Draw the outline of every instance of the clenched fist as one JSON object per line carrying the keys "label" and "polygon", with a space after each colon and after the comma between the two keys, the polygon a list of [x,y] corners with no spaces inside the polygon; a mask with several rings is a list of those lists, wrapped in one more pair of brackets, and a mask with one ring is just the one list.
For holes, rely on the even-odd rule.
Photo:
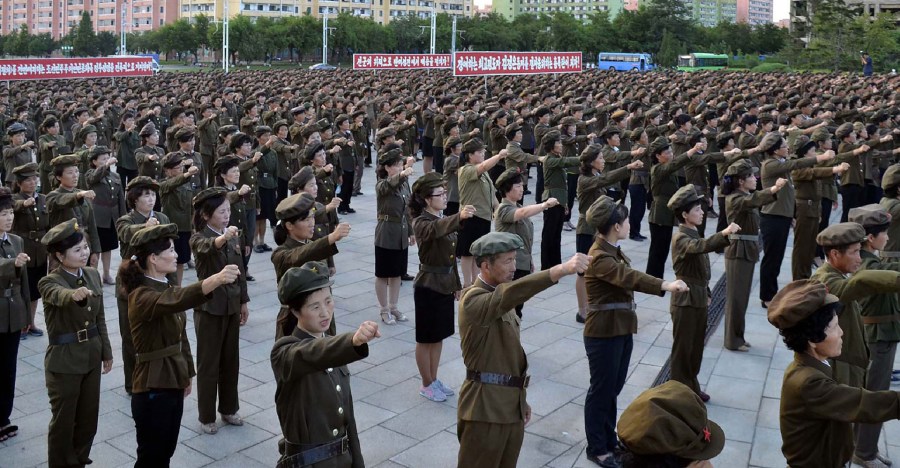
{"label": "clenched fist", "polygon": [[381,336],[378,326],[374,321],[365,321],[360,325],[358,329],[354,334],[352,340],[354,346],[360,346],[368,343],[373,339]]}

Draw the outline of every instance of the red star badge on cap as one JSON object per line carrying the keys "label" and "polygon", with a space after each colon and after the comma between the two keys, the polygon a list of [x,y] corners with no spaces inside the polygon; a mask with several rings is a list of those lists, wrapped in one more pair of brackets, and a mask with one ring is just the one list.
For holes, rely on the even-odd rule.
{"label": "red star badge on cap", "polygon": [[706,443],[710,442],[711,437],[711,433],[708,428],[704,427],[702,432],[703,432],[704,440]]}

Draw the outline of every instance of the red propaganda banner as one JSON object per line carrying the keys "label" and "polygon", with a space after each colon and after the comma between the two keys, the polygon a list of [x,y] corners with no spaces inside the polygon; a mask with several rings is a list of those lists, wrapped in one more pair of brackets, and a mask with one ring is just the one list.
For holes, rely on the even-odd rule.
{"label": "red propaganda banner", "polygon": [[420,69],[447,69],[451,68],[451,54],[354,54],[353,59],[353,70],[397,70]]}
{"label": "red propaganda banner", "polygon": [[582,71],[582,52],[457,52],[455,59],[454,76],[463,76],[510,75],[535,74],[566,73],[577,73]]}
{"label": "red propaganda banner", "polygon": [[148,57],[122,56],[120,57],[92,58],[65,58],[0,60],[0,81],[11,80],[73,79],[78,78],[125,77],[153,76],[153,59]]}

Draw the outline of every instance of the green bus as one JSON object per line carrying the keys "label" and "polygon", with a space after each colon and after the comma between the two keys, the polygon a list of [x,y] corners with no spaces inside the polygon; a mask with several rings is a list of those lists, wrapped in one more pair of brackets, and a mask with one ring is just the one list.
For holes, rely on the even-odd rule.
{"label": "green bus", "polygon": [[692,53],[687,55],[680,55],[678,58],[677,70],[682,71],[714,70],[718,70],[726,68],[728,63],[728,56],[724,54],[696,53]]}

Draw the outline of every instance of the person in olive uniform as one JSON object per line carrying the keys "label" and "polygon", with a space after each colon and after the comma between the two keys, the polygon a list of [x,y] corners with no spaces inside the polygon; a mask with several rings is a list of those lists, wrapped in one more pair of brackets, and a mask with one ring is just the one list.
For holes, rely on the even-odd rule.
{"label": "person in olive uniform", "polygon": [[513,281],[516,265],[516,251],[523,248],[523,240],[515,234],[507,232],[490,232],[472,243],[471,250],[481,271],[473,285],[462,293],[459,306],[459,326],[463,359],[466,369],[466,379],[459,390],[457,435],[460,443],[457,466],[512,468],[516,466],[524,435],[524,428],[531,418],[531,409],[526,400],[526,389],[528,385],[527,360],[520,341],[520,320],[513,308],[557,283],[562,277],[586,271],[591,258],[578,252],[567,262]]}
{"label": "person in olive uniform", "polygon": [[363,322],[355,332],[333,336],[326,334],[333,320],[335,304],[331,292],[332,282],[329,277],[327,267],[324,263],[309,262],[300,267],[292,267],[279,279],[278,294],[279,301],[290,310],[289,320],[290,333],[276,341],[271,354],[271,363],[277,384],[275,395],[276,410],[284,437],[279,442],[278,468],[289,468],[301,466],[361,468],[365,466],[360,446],[347,365],[369,356],[368,342],[381,336],[377,324],[370,321]]}
{"label": "person in olive uniform", "polygon": [[[315,199],[309,193],[298,193],[281,201],[275,209],[279,222],[274,231],[275,242],[280,245],[274,249],[271,258],[277,277],[282,277],[289,268],[300,266],[311,261],[324,261],[338,253],[337,242],[349,235],[350,225],[342,222],[330,233],[319,237],[315,235],[317,211]],[[276,322],[276,339],[292,334],[291,327],[284,327],[290,316],[289,310],[285,307],[281,307]],[[306,167],[297,174],[305,174],[312,187],[317,187],[310,168]],[[334,321],[328,334],[335,335]]]}
{"label": "person in olive uniform", "polygon": [[34,141],[26,141],[27,127],[19,122],[15,122],[6,129],[6,133],[9,139],[9,144],[3,148],[2,152],[4,173],[6,175],[5,182],[7,187],[11,187],[15,179],[13,172],[13,168],[32,162],[32,154],[36,146]]}
{"label": "person in olive uniform", "polygon": [[165,153],[163,149],[158,146],[159,142],[159,132],[156,126],[153,122],[149,122],[143,126],[139,132],[141,140],[141,146],[135,150],[135,158],[138,168],[139,175],[149,177],[158,180],[162,177],[162,159]]}
{"label": "person in olive uniform", "polygon": [[891,263],[900,263],[900,164],[892,164],[884,173],[882,177],[882,187],[884,191],[883,197],[879,202],[888,212],[891,216],[891,222],[888,232],[889,238],[884,247],[879,252],[879,256],[883,261]]}
{"label": "person in olive uniform", "polygon": [[701,368],[710,296],[709,283],[711,276],[708,253],[728,245],[728,236],[740,232],[740,226],[732,222],[723,230],[705,239],[698,233],[705,214],[705,205],[694,184],[687,184],[678,190],[670,199],[667,204],[679,223],[679,227],[673,236],[671,254],[675,276],[686,283],[690,290],[686,293],[674,292],[671,297],[670,308],[673,326],[673,341],[671,357],[671,378],[688,386],[705,402],[709,400],[709,395],[702,391],[697,376]]}
{"label": "person in olive uniform", "polygon": [[726,196],[726,215],[729,222],[740,225],[742,233],[729,235],[730,245],[725,249],[726,289],[724,348],[734,351],[748,352],[751,346],[744,338],[745,324],[745,317],[753,284],[753,274],[759,258],[759,207],[774,201],[778,192],[786,183],[786,179],[778,179],[771,188],[757,191],[757,174],[759,170],[748,160],[739,160],[728,167],[723,180],[722,191]]}
{"label": "person in olive uniform", "polygon": [[118,246],[115,224],[116,220],[126,213],[126,206],[124,192],[119,175],[111,170],[112,165],[118,164],[116,158],[111,158],[111,150],[105,146],[97,146],[92,148],[89,156],[91,167],[85,176],[86,187],[95,193],[95,198],[91,200],[100,246],[100,254],[103,265],[103,284],[114,285],[115,283],[110,275],[111,254]]}
{"label": "person in olive uniform", "polygon": [[160,224],[139,229],[132,237],[130,245],[133,255],[124,261],[119,271],[123,292],[128,298],[128,309],[136,361],[134,372],[131,408],[136,427],[137,449],[136,468],[167,468],[177,445],[185,398],[190,394],[195,371],[186,329],[186,310],[204,304],[217,288],[235,282],[240,274],[239,265],[226,265],[220,272],[194,284],[183,288],[171,285],[166,276],[175,273],[177,257],[173,240],[177,237],[178,227],[174,224]]}
{"label": "person in olive uniform", "polygon": [[46,196],[37,192],[39,166],[35,163],[30,163],[13,169],[16,180],[14,187],[13,199],[15,204],[15,217],[11,231],[22,238],[24,245],[24,252],[30,257],[27,267],[30,302],[30,318],[28,324],[23,329],[23,336],[43,336],[44,332],[35,326],[34,319],[40,294],[37,287],[39,280],[47,275],[47,253],[46,248],[40,241],[50,227],[47,207]]}
{"label": "person in olive uniform", "polygon": [[108,336],[104,313],[102,281],[96,269],[87,266],[91,250],[77,220],[72,218],[53,227],[41,240],[50,254],[54,256],[59,266],[39,281],[38,287],[42,298],[49,341],[45,359],[45,376],[52,414],[48,437],[48,463],[50,467],[83,466],[92,462],[89,456],[97,426],[99,407],[101,363],[103,375],[111,370],[113,361],[112,350]]}
{"label": "person in olive uniform", "polygon": [[58,119],[52,116],[47,116],[41,125],[43,132],[38,141],[38,158],[40,177],[41,191],[44,195],[53,189],[51,182],[52,167],[51,161],[60,154],[61,151],[65,151],[66,141],[64,136],[60,135],[60,127]]}
{"label": "person in olive uniform", "polygon": [[254,144],[256,150],[262,154],[257,164],[258,178],[259,210],[255,220],[253,241],[254,245],[253,251],[259,253],[273,250],[265,242],[267,222],[273,226],[276,220],[275,209],[277,202],[277,190],[278,186],[277,177],[278,156],[274,146],[278,140],[277,136],[273,134],[273,130],[267,126],[258,126],[255,132],[256,138]]}
{"label": "person in olive uniform", "polygon": [[247,284],[243,276],[243,266],[238,229],[229,225],[231,205],[226,198],[227,190],[222,187],[212,187],[200,192],[192,201],[194,209],[193,224],[194,233],[190,238],[190,249],[196,259],[197,276],[199,280],[215,275],[226,265],[238,265],[241,275],[235,282],[216,289],[209,300],[194,309],[194,326],[197,337],[197,396],[201,428],[204,433],[215,434],[218,429],[216,423],[216,398],[218,389],[219,401],[219,410],[225,423],[238,426],[244,425],[238,412],[239,336],[239,327],[247,323],[249,316]]}
{"label": "person in olive uniform", "polygon": [[[17,435],[18,427],[11,424],[10,417],[12,413],[15,389],[17,356],[21,334],[28,331],[29,321],[30,290],[29,285],[28,268],[31,258],[26,249],[23,238],[13,233],[15,210],[15,202],[9,190],[5,188],[0,188],[0,283],[3,287],[3,297],[0,301],[0,442]],[[36,164],[31,163],[33,172],[37,169]]]}
{"label": "person in olive uniform", "polygon": [[[75,218],[82,227],[81,233],[85,238],[90,249],[89,265],[96,266],[101,246],[94,219],[94,215],[91,202],[96,196],[93,190],[82,191],[77,188],[80,172],[78,167],[79,159],[77,155],[64,155],[56,158],[51,162],[54,168],[54,176],[58,183],[57,188],[49,193],[46,198],[49,221],[52,227]],[[50,258],[50,270],[55,269],[55,257]]]}
{"label": "person in olive uniform", "polygon": [[[159,184],[155,179],[145,176],[139,176],[132,179],[126,187],[126,203],[132,209],[116,221],[116,229],[119,241],[122,260],[129,259],[133,254],[131,246],[131,240],[135,233],[141,229],[161,224],[169,224],[170,220],[166,214],[154,210],[158,196]],[[116,296],[124,376],[124,388],[128,394],[132,395],[132,384],[135,361],[135,355],[128,313],[128,305],[127,296],[121,286],[121,276],[117,274]],[[170,282],[174,285],[176,278],[173,273],[170,277]]]}
{"label": "person in olive uniform", "polygon": [[[542,196],[543,201],[553,198],[563,201],[568,201],[568,194],[567,169],[577,167],[580,162],[577,155],[563,157],[563,145],[560,132],[553,130],[545,134],[541,143],[545,155],[542,162],[544,178],[544,188]],[[546,270],[555,265],[562,263],[561,256],[562,232],[569,206],[560,204],[544,211],[541,245],[541,269]]]}
{"label": "person in olive uniform", "polygon": [[193,159],[184,157],[184,152],[171,152],[164,157],[162,162],[164,177],[160,182],[159,187],[162,211],[168,214],[172,222],[178,226],[178,237],[175,241],[175,248],[178,255],[176,275],[176,285],[181,285],[185,266],[191,259],[191,252],[190,241],[192,229],[191,223],[192,215],[192,206],[191,201],[194,196],[192,180],[201,172],[199,167],[195,165]]}
{"label": "person in olive uniform", "polygon": [[412,220],[413,233],[418,243],[419,270],[414,283],[414,297],[416,320],[416,361],[422,381],[419,394],[432,401],[444,401],[455,393],[437,378],[443,340],[455,334],[454,313],[454,300],[458,297],[461,286],[456,263],[455,248],[461,220],[471,219],[475,212],[474,205],[463,206],[457,214],[445,216],[441,213],[446,206],[447,189],[440,173],[432,172],[425,174],[414,183],[408,206]]}
{"label": "person in olive uniform", "polygon": [[[463,142],[462,154],[459,160],[460,165],[456,171],[457,182],[459,193],[459,206],[471,205],[475,207],[475,216],[463,223],[459,233],[456,254],[459,258],[463,277],[463,288],[470,286],[474,281],[479,269],[468,249],[475,241],[490,231],[493,212],[498,205],[493,182],[488,173],[508,155],[505,147],[495,155],[486,159],[484,143],[478,137]],[[449,160],[446,169],[449,173],[452,169]],[[446,142],[455,142],[451,136]]]}
{"label": "person in olive uniform", "polygon": [[[247,243],[245,232],[254,228],[256,224],[248,224],[248,219],[246,215],[247,203],[255,203],[255,198],[251,198],[251,189],[249,185],[241,183],[241,159],[230,154],[217,159],[214,168],[216,176],[216,185],[224,187],[228,192],[227,198],[232,205],[231,210],[231,219],[229,225],[238,227],[242,247],[242,253],[245,259],[251,248]],[[249,274],[246,279],[251,282]]]}
{"label": "person in olive uniform", "polygon": [[253,151],[253,138],[247,133],[238,133],[233,136],[229,147],[238,161],[239,175],[238,182],[241,186],[241,192],[246,185],[250,191],[242,196],[244,204],[243,210],[233,213],[231,217],[243,216],[243,220],[237,225],[241,230],[241,235],[243,242],[244,265],[247,272],[246,281],[256,281],[249,273],[249,260],[253,252],[252,248],[256,230],[256,215],[259,207],[258,188],[259,171],[257,166],[263,155],[261,151]]}
{"label": "person in olive uniform", "polygon": [[408,317],[397,308],[402,275],[405,274],[408,258],[408,245],[415,243],[414,233],[410,230],[410,222],[406,207],[411,194],[407,179],[413,172],[414,158],[404,158],[401,148],[395,144],[389,144],[382,147],[378,159],[378,166],[376,173],[379,179],[376,183],[377,224],[375,231],[375,290],[380,308],[380,317],[385,324],[393,325],[398,321],[408,321]]}
{"label": "person in olive uniform", "polygon": [[624,385],[633,347],[633,336],[637,331],[637,318],[634,291],[662,296],[666,292],[689,291],[683,280],[665,281],[631,268],[630,261],[617,245],[620,240],[627,238],[630,228],[628,209],[605,195],[600,197],[586,211],[586,221],[596,229],[596,239],[589,252],[590,265],[584,273],[588,298],[587,315],[584,330],[584,344],[590,368],[590,385],[585,402],[585,430],[587,437],[586,457],[600,467],[618,467],[613,453],[616,445],[615,427],[616,400]]}
{"label": "person in olive uniform", "polygon": [[768,307],[767,317],[769,322],[779,329],[787,348],[794,352],[794,358],[784,372],[780,410],[780,428],[783,442],[782,453],[791,468],[836,468],[845,466],[850,460],[853,452],[853,435],[851,423],[878,423],[892,419],[900,419],[900,393],[889,391],[874,392],[840,383],[833,376],[833,368],[828,364],[841,355],[843,331],[838,317],[850,312],[846,308],[841,312],[842,304],[837,296],[830,294],[831,289],[822,283],[810,280],[800,280],[788,284],[777,293]]}
{"label": "person in olive uniform", "polygon": [[622,468],[673,467],[712,468],[711,460],[720,454],[725,444],[725,433],[717,423],[708,419],[706,406],[689,387],[677,381],[669,381],[641,393],[623,412],[617,426],[620,439],[619,456]]}

